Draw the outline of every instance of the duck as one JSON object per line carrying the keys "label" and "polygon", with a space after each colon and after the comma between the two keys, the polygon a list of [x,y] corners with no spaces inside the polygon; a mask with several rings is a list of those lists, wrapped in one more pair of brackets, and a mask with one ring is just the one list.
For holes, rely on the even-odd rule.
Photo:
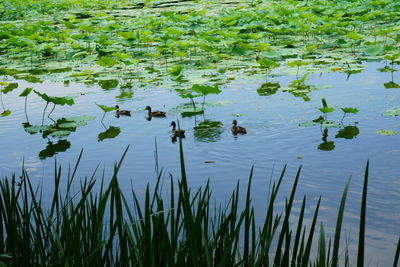
{"label": "duck", "polygon": [[245,128],[240,126],[237,126],[237,121],[235,120],[233,120],[231,130],[234,135],[239,134],[246,134],[247,132]]}
{"label": "duck", "polygon": [[180,129],[176,129],[176,125],[175,121],[172,121],[170,125],[170,127],[173,127],[171,132],[174,137],[178,137],[185,138],[185,130]]}
{"label": "duck", "polygon": [[148,110],[148,116],[151,117],[164,117],[166,116],[166,112],[160,111],[152,111],[150,106],[146,106],[145,110]]}
{"label": "duck", "polygon": [[131,116],[131,111],[127,110],[120,110],[118,105],[115,106],[116,110],[116,116],[118,117],[122,115],[123,116]]}

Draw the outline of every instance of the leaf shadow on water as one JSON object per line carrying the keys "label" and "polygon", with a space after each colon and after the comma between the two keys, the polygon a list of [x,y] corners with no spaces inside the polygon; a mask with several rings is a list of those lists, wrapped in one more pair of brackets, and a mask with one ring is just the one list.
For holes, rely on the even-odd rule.
{"label": "leaf shadow on water", "polygon": [[197,141],[202,142],[216,142],[220,140],[221,139],[221,135],[224,131],[222,122],[218,121],[205,120],[201,122],[200,122],[193,128],[194,130],[194,137]]}
{"label": "leaf shadow on water", "polygon": [[323,130],[322,137],[323,143],[319,144],[317,148],[320,150],[326,151],[330,151],[334,149],[335,147],[334,143],[333,141],[329,141],[327,140],[328,136],[328,128],[326,128]]}
{"label": "leaf shadow on water", "polygon": [[109,126],[106,130],[100,133],[99,132],[98,138],[98,142],[100,142],[106,139],[111,139],[116,137],[120,134],[121,130],[119,127]]}
{"label": "leaf shadow on water", "polygon": [[354,139],[353,138],[357,137],[357,136],[360,132],[358,127],[354,125],[343,126],[345,127],[344,128],[337,131],[339,132],[335,135],[335,138]]}
{"label": "leaf shadow on water", "polygon": [[67,140],[66,139],[62,139],[57,142],[58,143],[53,143],[53,142],[49,140],[45,149],[39,152],[39,158],[42,159],[52,157],[56,154],[60,152],[64,152],[70,148],[71,147],[71,143]]}

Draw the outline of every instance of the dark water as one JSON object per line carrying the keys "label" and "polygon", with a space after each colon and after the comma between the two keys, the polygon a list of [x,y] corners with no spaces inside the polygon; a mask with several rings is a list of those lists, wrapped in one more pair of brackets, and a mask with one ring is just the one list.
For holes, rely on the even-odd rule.
{"label": "dark water", "polygon": [[[277,178],[284,165],[288,166],[279,204],[283,206],[298,167],[302,164],[302,172],[296,196],[298,209],[303,195],[307,194],[308,202],[307,216],[312,216],[318,196],[322,195],[322,206],[319,217],[329,234],[333,232],[341,195],[346,182],[352,176],[348,200],[346,204],[343,240],[347,239],[350,247],[356,247],[358,236],[358,220],[365,163],[370,159],[370,179],[368,188],[366,257],[370,266],[377,264],[384,266],[391,265],[400,231],[400,135],[386,136],[376,134],[377,130],[391,130],[400,132],[400,117],[386,117],[381,114],[386,110],[400,106],[400,89],[386,89],[383,84],[392,80],[391,74],[377,71],[384,63],[366,63],[366,69],[358,74],[349,75],[343,73],[311,74],[305,83],[324,87],[308,93],[310,102],[281,91],[269,96],[258,96],[257,89],[264,81],[235,80],[230,84],[221,87],[222,94],[207,96],[206,102],[218,104],[206,106],[205,114],[194,117],[182,117],[173,111],[174,107],[187,101],[181,98],[171,88],[136,89],[133,99],[119,102],[120,108],[132,110],[132,116],[116,118],[110,111],[100,123],[103,113],[94,103],[115,106],[119,90],[102,90],[98,85],[90,86],[72,83],[65,87],[63,83],[48,82],[33,85],[19,80],[19,88],[3,96],[4,105],[13,112],[11,116],[0,118],[0,175],[4,176],[20,172],[22,160],[33,180],[45,182],[45,187],[51,187],[54,157],[50,157],[52,149],[67,150],[56,155],[57,161],[67,168],[67,164],[74,164],[82,148],[84,153],[79,170],[79,177],[90,176],[95,167],[100,163],[99,176],[104,169],[107,179],[110,175],[114,162],[119,159],[126,147],[131,145],[120,173],[120,183],[128,194],[132,184],[138,192],[143,192],[146,184],[154,181],[156,176],[155,143],[157,143],[158,165],[167,179],[170,172],[177,180],[179,176],[179,163],[178,144],[171,142],[169,125],[172,120],[179,119],[180,127],[186,130],[186,138],[183,143],[190,186],[203,186],[209,178],[214,196],[218,201],[227,200],[237,181],[246,186],[251,166],[255,166],[253,190],[253,202],[261,219],[271,176]],[[18,96],[27,85],[53,96],[78,95],[73,106],[57,107],[51,117],[55,119],[83,115],[96,116],[95,120],[88,121],[88,125],[78,128],[66,138],[43,138],[40,133],[32,135],[25,132],[22,123],[26,122],[24,110],[24,98]],[[339,107],[354,107],[360,110],[358,114],[348,114],[340,128],[329,128],[327,132],[319,127],[299,127],[299,123],[310,121],[320,115],[321,100],[323,96],[336,110],[327,117],[339,124],[343,114]],[[34,94],[29,94],[27,107],[30,125],[41,125],[44,102]],[[146,120],[143,108],[148,105],[167,112],[167,118],[154,118],[150,121]],[[218,121],[222,123],[220,129],[197,131],[193,128],[204,120]],[[240,125],[247,128],[247,135],[233,136],[230,130],[232,119],[237,119]],[[117,137],[99,141],[99,135],[111,127],[119,127],[120,132]],[[339,132],[349,125],[358,133],[352,139],[340,138]],[[296,77],[286,76],[273,79],[284,88]],[[392,75],[395,82],[400,82],[400,73]],[[46,116],[44,124],[52,124],[51,120]],[[331,151],[318,149],[326,147]],[[48,157],[40,159],[39,155]]]}

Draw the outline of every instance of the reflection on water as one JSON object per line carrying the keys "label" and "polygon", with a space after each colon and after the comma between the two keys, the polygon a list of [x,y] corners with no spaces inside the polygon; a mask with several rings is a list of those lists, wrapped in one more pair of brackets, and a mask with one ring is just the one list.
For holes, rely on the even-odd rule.
{"label": "reflection on water", "polygon": [[[377,71],[383,64],[373,63],[363,71],[348,78],[346,73],[311,74],[302,82],[297,79],[296,86],[291,86],[295,77],[276,77],[266,82],[266,76],[257,81],[240,81],[220,87],[222,93],[206,95],[208,103],[203,103],[203,97],[187,90],[178,91],[168,88],[154,88],[146,91],[126,80],[90,82],[89,87],[71,82],[66,88],[62,82],[34,84],[18,80],[19,86],[3,96],[4,106],[13,110],[9,116],[0,118],[0,146],[3,152],[0,162],[1,177],[19,172],[21,162],[26,159],[33,163],[32,177],[51,177],[50,167],[54,162],[50,157],[57,155],[58,161],[67,164],[74,161],[83,147],[86,161],[82,161],[80,168],[84,176],[101,162],[108,167],[121,156],[121,152],[128,145],[132,145],[121,171],[121,188],[128,190],[132,180],[138,188],[144,191],[145,183],[151,182],[154,174],[154,139],[156,138],[160,166],[166,169],[165,173],[180,173],[176,142],[178,138],[171,133],[170,122],[179,120],[181,128],[186,130],[183,142],[190,183],[195,186],[201,186],[210,178],[215,196],[223,200],[238,180],[247,181],[249,169],[254,163],[256,167],[254,201],[261,200],[268,190],[265,179],[270,177],[274,168],[288,164],[288,170],[297,168],[301,163],[304,167],[299,186],[299,193],[315,198],[323,195],[321,216],[326,222],[328,232],[331,221],[335,221],[341,193],[349,175],[353,175],[353,195],[349,193],[349,200],[346,204],[346,218],[350,228],[357,228],[358,204],[361,180],[366,160],[371,159],[371,183],[368,197],[367,237],[370,250],[383,262],[387,259],[399,233],[400,210],[398,205],[400,188],[399,173],[400,135],[384,136],[375,133],[379,130],[400,131],[398,111],[400,91],[396,89],[387,90],[382,81],[389,80],[388,73]],[[24,88],[30,86],[38,91],[60,96],[75,95],[75,106],[57,107],[52,114],[53,121],[45,116],[42,124],[44,102],[35,94],[30,94],[27,100],[28,121],[24,111],[25,97],[18,96]],[[104,112],[93,103],[101,103],[111,108],[118,104],[125,109],[132,111],[132,117],[117,118],[109,113],[100,124]],[[142,108],[150,104],[167,111],[167,119],[146,120],[147,112]],[[232,138],[231,123],[234,118],[247,129],[247,134],[238,138]],[[320,114],[321,98],[325,99],[337,110],[329,114],[329,121]],[[343,114],[338,107],[356,107],[360,112],[342,118]],[[289,190],[292,182],[288,181],[282,185],[283,194]],[[392,115],[382,117],[385,111]]]}
{"label": "reflection on water", "polygon": [[71,144],[69,141],[65,140],[58,140],[57,143],[53,143],[52,141],[48,141],[45,149],[39,152],[39,157],[40,159],[44,159],[49,157],[53,157],[55,155],[60,152],[64,152],[68,150],[71,146]]}

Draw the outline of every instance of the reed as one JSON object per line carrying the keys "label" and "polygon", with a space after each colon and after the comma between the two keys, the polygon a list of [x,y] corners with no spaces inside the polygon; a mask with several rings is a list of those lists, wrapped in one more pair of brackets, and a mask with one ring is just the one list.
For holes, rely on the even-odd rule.
{"label": "reed", "polygon": [[[285,175],[286,166],[282,171],[280,177],[272,185],[263,222],[255,223],[255,211],[251,199],[252,168],[249,175],[244,208],[239,208],[240,187],[239,182],[233,191],[227,204],[214,205],[209,183],[197,190],[191,190],[187,181],[183,149],[180,141],[181,176],[176,186],[174,177],[170,176],[170,190],[166,193],[162,186],[162,171],[158,172],[158,177],[153,191],[147,186],[142,202],[132,188],[132,203],[123,194],[119,185],[118,174],[128,148],[124,152],[119,162],[115,164],[113,175],[108,185],[104,184],[104,176],[100,179],[96,179],[97,167],[90,177],[81,180],[79,192],[73,192],[72,189],[82,152],[73,168],[68,170],[65,189],[61,190],[62,174],[60,166],[55,161],[54,172],[54,190],[51,203],[45,206],[42,196],[43,186],[34,188],[27,172],[23,169],[21,177],[4,178],[0,182],[0,266],[47,266],[51,265],[76,266],[180,266],[184,265],[201,266],[329,266],[348,265],[348,259],[339,257],[341,229],[346,199],[350,181],[346,184],[339,208],[333,245],[328,241],[321,222],[318,245],[313,246],[320,202],[318,199],[310,225],[305,225],[304,216],[306,199],[304,195],[297,225],[292,224],[290,218],[301,169],[297,172],[290,195],[286,202],[284,210],[280,212],[275,210],[276,198]],[[364,261],[364,244],[368,167],[367,163],[361,208],[358,255],[357,260],[359,267]],[[398,263],[400,248],[400,241],[394,253],[394,267]],[[100,180],[99,190],[93,186]]]}

